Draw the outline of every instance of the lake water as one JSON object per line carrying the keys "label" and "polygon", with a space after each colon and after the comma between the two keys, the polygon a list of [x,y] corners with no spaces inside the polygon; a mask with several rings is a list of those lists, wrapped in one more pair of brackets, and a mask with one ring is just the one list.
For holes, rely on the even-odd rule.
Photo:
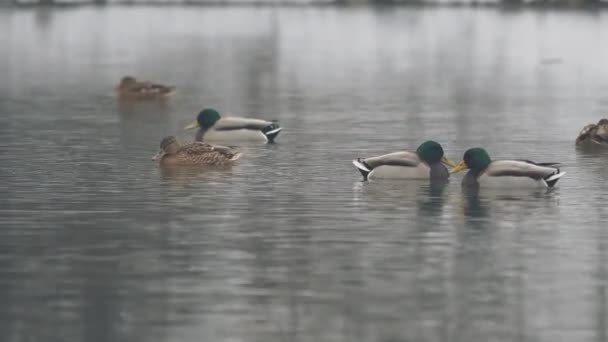
{"label": "lake water", "polygon": [[[608,341],[608,155],[578,152],[572,144],[580,128],[608,114],[608,13],[449,8],[229,7],[86,7],[58,9],[0,9],[0,340],[9,342],[184,341]],[[483,192],[478,197],[465,197],[460,190],[461,173],[442,189],[415,182],[363,182],[350,160],[403,149],[414,149],[426,138],[440,141],[450,158],[457,161],[468,147],[485,146],[494,158],[525,158],[538,161],[560,161],[567,174],[553,191]],[[238,115],[279,120],[285,128],[274,145],[239,146],[245,157],[231,169],[200,172],[170,172],[158,169],[151,160],[165,134],[189,141],[195,133],[182,130],[204,106]],[[168,103],[118,103],[112,88],[124,74],[176,85],[178,92]]]}

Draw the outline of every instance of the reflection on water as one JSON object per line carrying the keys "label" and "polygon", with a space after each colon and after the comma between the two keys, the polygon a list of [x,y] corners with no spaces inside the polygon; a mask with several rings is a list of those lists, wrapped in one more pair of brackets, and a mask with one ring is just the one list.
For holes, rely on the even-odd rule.
{"label": "reflection on water", "polygon": [[161,175],[164,180],[170,183],[174,184],[196,182],[205,182],[212,181],[217,178],[221,178],[226,179],[233,176],[231,171],[233,167],[232,165],[210,166],[181,166],[177,167],[169,166],[160,166],[159,169]]}
{"label": "reflection on water", "polygon": [[[606,68],[608,20],[605,13],[519,11],[501,12],[493,9],[337,8],[122,8],[8,9],[0,10],[0,78],[0,226],[0,341],[405,341],[606,341],[606,230],[608,190],[608,158],[602,152],[575,149],[574,140],[581,127],[605,113],[608,72]],[[461,193],[459,174],[443,185],[423,182],[364,182],[349,161],[358,156],[414,148],[426,138],[441,141],[449,158],[458,159],[468,147],[483,146],[495,157],[561,162],[567,174],[553,191]],[[180,141],[192,140],[192,132],[182,130],[202,107],[215,107],[231,114],[279,120],[285,128],[275,145],[237,146],[244,157],[228,169],[161,169],[151,160],[163,136],[176,135]],[[111,89],[125,73],[176,85],[178,93],[166,102],[119,102]]]}

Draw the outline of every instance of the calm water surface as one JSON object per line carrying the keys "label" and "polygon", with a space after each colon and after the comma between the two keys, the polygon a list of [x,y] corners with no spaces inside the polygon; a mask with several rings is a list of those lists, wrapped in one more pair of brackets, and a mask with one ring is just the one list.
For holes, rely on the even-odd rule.
{"label": "calm water surface", "polygon": [[[577,152],[572,143],[581,126],[608,114],[608,13],[523,11],[504,13],[493,9],[249,8],[111,8],[0,10],[0,340],[9,342],[60,341],[466,341],[608,341],[608,208],[608,156]],[[445,187],[432,188],[424,183],[362,183],[350,159],[414,147],[429,137],[442,142],[450,158],[458,160],[467,147],[485,146],[495,158],[527,158],[540,161],[561,161],[567,174],[554,191],[484,192],[476,198],[461,195],[458,175]],[[206,105],[238,115],[280,120],[285,129],[274,146],[239,146],[246,156],[231,169],[200,172],[160,171],[150,159],[163,136],[173,134],[186,141],[194,134],[181,130]],[[179,93],[168,103],[118,103],[111,89],[125,73],[176,85]]]}

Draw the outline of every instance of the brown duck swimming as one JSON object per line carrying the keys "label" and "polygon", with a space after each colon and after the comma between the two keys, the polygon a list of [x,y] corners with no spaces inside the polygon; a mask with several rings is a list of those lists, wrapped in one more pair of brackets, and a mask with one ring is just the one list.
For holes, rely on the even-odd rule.
{"label": "brown duck swimming", "polygon": [[115,90],[120,97],[134,99],[162,99],[173,95],[175,88],[171,86],[167,86],[146,81],[137,81],[133,76],[124,76],[121,80],[118,86],[116,86]]}
{"label": "brown duck swimming", "polygon": [[221,166],[230,164],[239,159],[242,154],[228,147],[221,146],[200,142],[196,142],[180,145],[174,136],[168,136],[161,141],[160,150],[153,158],[153,160],[158,160],[159,164],[164,166],[187,165],[210,165]]}
{"label": "brown duck swimming", "polygon": [[596,124],[590,124],[585,126],[581,131],[578,136],[576,140],[576,145],[581,146],[603,146],[608,147],[608,119],[603,118]]}

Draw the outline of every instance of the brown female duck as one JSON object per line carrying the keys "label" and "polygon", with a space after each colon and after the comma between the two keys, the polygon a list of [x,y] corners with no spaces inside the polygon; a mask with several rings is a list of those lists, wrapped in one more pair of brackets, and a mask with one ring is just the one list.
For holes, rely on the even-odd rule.
{"label": "brown female duck", "polygon": [[230,164],[240,158],[242,154],[228,147],[213,145],[201,142],[196,142],[180,145],[174,136],[168,136],[163,139],[160,144],[160,151],[153,158],[153,160],[158,160],[159,164],[164,166],[183,165],[208,165],[221,166]]}
{"label": "brown female duck", "polygon": [[576,145],[581,146],[601,146],[608,147],[608,119],[603,118],[596,124],[590,124],[585,126],[581,131],[578,136],[576,140]]}
{"label": "brown female duck", "polygon": [[120,97],[134,99],[162,99],[173,95],[175,88],[171,86],[167,86],[146,81],[137,81],[133,76],[125,76],[115,88],[115,90]]}

